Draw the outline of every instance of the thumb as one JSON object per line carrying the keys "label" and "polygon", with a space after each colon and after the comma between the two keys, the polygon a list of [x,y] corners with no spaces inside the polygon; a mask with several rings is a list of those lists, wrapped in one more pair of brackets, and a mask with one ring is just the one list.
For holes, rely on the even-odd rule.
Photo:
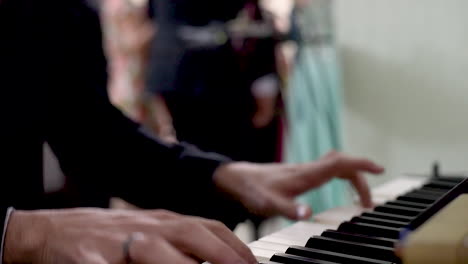
{"label": "thumb", "polygon": [[295,201],[293,199],[289,199],[278,195],[272,196],[272,201],[273,211],[277,214],[281,215],[288,218],[292,220],[305,220],[310,218],[312,214],[311,208],[307,205],[303,204],[299,204]]}

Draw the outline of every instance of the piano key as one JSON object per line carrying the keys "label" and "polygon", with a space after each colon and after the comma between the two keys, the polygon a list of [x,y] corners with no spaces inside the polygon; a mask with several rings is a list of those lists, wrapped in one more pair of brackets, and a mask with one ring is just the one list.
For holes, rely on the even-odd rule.
{"label": "piano key", "polygon": [[[261,248],[253,247],[249,247],[253,254],[256,258],[259,263],[267,263],[274,254],[278,253],[278,251],[270,249]],[[202,264],[210,264],[209,262],[205,262]]]}
{"label": "piano key", "polygon": [[425,178],[416,178],[402,177],[390,181],[390,182],[384,184],[372,189],[372,193],[373,197],[384,197],[389,199],[393,199],[398,196],[415,188],[418,188],[422,186],[426,180]]}
{"label": "piano key", "polygon": [[425,211],[422,209],[416,209],[407,207],[391,205],[382,205],[374,208],[374,211],[379,212],[389,213],[393,214],[409,216],[413,216],[414,217]]}
{"label": "piano key", "polygon": [[271,261],[276,261],[273,263],[293,264],[336,264],[336,262],[332,262],[320,260],[313,259],[300,256],[279,253],[274,255],[271,259]]}
{"label": "piano key", "polygon": [[300,256],[315,259],[346,264],[389,264],[394,262],[373,259],[334,252],[330,251],[308,248],[306,247],[292,246],[285,252],[288,254]]}
{"label": "piano key", "polygon": [[358,217],[353,217],[350,222],[363,223],[371,224],[375,225],[392,227],[401,228],[406,226],[409,224],[406,222],[402,222],[390,220],[376,218],[362,216]]}
{"label": "piano key", "polygon": [[426,199],[428,199],[436,201],[442,197],[443,197],[443,193],[442,195],[436,195],[432,193],[429,193],[425,191],[418,190],[405,194],[406,195],[416,195],[422,197]]}
{"label": "piano key", "polygon": [[338,226],[338,225],[344,221],[348,220],[354,216],[356,216],[364,212],[369,211],[371,209],[367,209],[360,206],[350,206],[348,207],[344,207],[334,208],[319,214],[313,216],[314,221],[321,223]]}
{"label": "piano key", "polygon": [[277,252],[285,252],[290,245],[287,245],[278,243],[263,241],[257,240],[259,241],[255,241],[248,244],[249,247],[252,248],[264,249],[273,250]]}
{"label": "piano key", "polygon": [[354,223],[347,221],[339,225],[338,231],[367,235],[369,236],[382,237],[393,239],[398,239],[402,228],[387,227],[369,224],[363,223]]}
{"label": "piano key", "polygon": [[400,196],[399,196],[395,199],[397,200],[413,202],[420,203],[428,204],[432,204],[438,199],[433,198],[429,198],[426,196],[421,195],[417,194],[408,194]]}
{"label": "piano key", "polygon": [[415,218],[411,216],[406,216],[395,214],[381,212],[377,212],[375,211],[373,212],[364,212],[361,216],[386,219],[395,221],[406,222],[410,223],[409,222]]}
{"label": "piano key", "polygon": [[441,181],[433,180],[428,183],[422,186],[426,187],[442,189],[446,189],[449,190],[453,188],[458,184],[456,183],[452,183],[444,181]]}
{"label": "piano key", "polygon": [[428,187],[422,187],[417,190],[425,191],[429,191],[440,195],[447,193],[447,189],[434,188]]}
{"label": "piano key", "polygon": [[387,247],[379,246],[368,244],[355,242],[345,241],[330,238],[315,236],[317,237],[313,237],[307,242],[306,247],[310,248],[323,250],[363,257],[374,259],[384,260],[393,262],[397,263],[401,261],[396,256],[392,247]]}
{"label": "piano key", "polygon": [[253,254],[259,262],[265,261],[269,261],[272,256],[277,253],[278,253],[277,251],[266,249],[257,248],[251,247],[253,248],[250,248]]}
{"label": "piano key", "polygon": [[392,205],[401,206],[414,208],[419,209],[426,209],[431,205],[421,203],[417,203],[413,202],[403,201],[396,200],[394,201],[390,201],[385,204]]}
{"label": "piano key", "polygon": [[436,191],[432,188],[423,188],[421,189],[415,190],[409,193],[410,194],[417,194],[422,195],[429,196],[433,197],[437,199],[444,195],[447,192],[440,192]]}
{"label": "piano key", "polygon": [[271,234],[260,239],[262,241],[280,244],[287,245],[304,245],[311,236],[316,235],[320,235],[324,230],[331,229],[336,229],[338,225],[327,225],[313,222],[309,222],[301,221],[303,222],[298,222],[293,225]]}
{"label": "piano key", "polygon": [[299,240],[294,238],[286,238],[279,236],[273,235],[269,235],[259,239],[259,241],[269,242],[271,243],[275,243],[283,245],[289,245],[287,246],[294,245],[303,245],[306,243],[307,239],[303,239]]}
{"label": "piano key", "polygon": [[[394,200],[394,197],[386,197],[372,196],[372,203],[375,205],[379,205],[383,204],[388,201],[393,200]],[[358,197],[357,197],[355,201],[355,204],[358,205],[360,204],[360,201]]]}
{"label": "piano key", "polygon": [[450,182],[459,183],[463,182],[466,178],[467,177],[464,177],[460,176],[461,177],[454,176],[442,176],[444,177],[440,177],[434,178],[440,181],[446,181]]}
{"label": "piano key", "polygon": [[444,179],[435,178],[431,180],[427,183],[430,184],[437,184],[435,185],[440,184],[446,186],[450,186],[454,187],[459,184],[459,182],[455,182],[443,180]]}
{"label": "piano key", "polygon": [[341,240],[355,242],[375,245],[387,247],[394,247],[396,242],[399,240],[377,237],[372,237],[359,234],[355,234],[347,233],[342,232],[333,230],[327,230],[322,233],[322,237],[327,237]]}

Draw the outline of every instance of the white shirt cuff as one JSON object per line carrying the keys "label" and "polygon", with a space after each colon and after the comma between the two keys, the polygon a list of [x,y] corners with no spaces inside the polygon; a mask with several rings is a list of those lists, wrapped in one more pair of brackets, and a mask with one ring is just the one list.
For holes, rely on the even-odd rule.
{"label": "white shirt cuff", "polygon": [[1,241],[0,254],[0,263],[4,264],[3,263],[4,244],[5,242],[6,234],[9,221],[11,215],[15,208],[11,207],[7,210],[4,223],[3,232]]}

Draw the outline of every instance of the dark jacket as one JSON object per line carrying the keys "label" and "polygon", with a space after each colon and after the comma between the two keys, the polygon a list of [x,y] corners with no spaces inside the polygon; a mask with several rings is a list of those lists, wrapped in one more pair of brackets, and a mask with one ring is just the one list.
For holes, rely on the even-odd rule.
{"label": "dark jacket", "polygon": [[42,145],[47,141],[58,158],[62,169],[81,196],[78,203],[70,206],[104,206],[109,197],[117,196],[143,208],[164,208],[182,213],[202,216],[220,220],[232,227],[243,218],[245,211],[238,203],[231,201],[216,191],[212,181],[213,172],[220,164],[228,159],[216,154],[202,152],[190,145],[167,145],[140,132],[138,125],[130,121],[110,104],[105,93],[106,81],[106,65],[101,43],[101,35],[98,18],[78,0],[1,0],[0,5],[0,225],[7,207],[12,206],[18,209],[34,209],[48,207],[44,202],[42,175]]}

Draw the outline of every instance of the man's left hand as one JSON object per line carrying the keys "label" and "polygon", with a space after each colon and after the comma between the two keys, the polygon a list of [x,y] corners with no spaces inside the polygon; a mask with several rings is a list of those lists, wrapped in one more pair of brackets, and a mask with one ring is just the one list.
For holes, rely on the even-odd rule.
{"label": "man's left hand", "polygon": [[372,207],[370,191],[362,172],[366,172],[378,175],[384,171],[382,167],[367,159],[351,157],[337,152],[331,152],[317,161],[301,164],[259,164],[244,162],[235,162],[223,165],[215,172],[214,179],[216,186],[243,204],[252,213],[263,216],[270,216],[281,215],[296,220],[308,219],[311,215],[312,211],[309,206],[295,203],[295,197],[307,191],[321,186],[335,177],[347,180],[351,183],[358,193],[363,207]]}

